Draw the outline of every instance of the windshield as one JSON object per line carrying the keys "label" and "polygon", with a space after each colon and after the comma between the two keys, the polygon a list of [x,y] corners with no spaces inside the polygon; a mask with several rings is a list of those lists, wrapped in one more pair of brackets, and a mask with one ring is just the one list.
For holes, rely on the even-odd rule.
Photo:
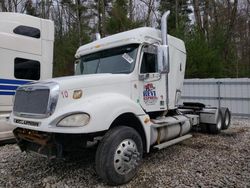
{"label": "windshield", "polygon": [[118,74],[121,73],[130,73],[133,71],[135,63],[138,48],[139,44],[131,44],[125,46],[113,48],[111,49],[105,50],[91,54],[86,55],[81,57],[79,62],[76,66],[76,70],[75,73],[76,75],[87,74],[108,73]]}

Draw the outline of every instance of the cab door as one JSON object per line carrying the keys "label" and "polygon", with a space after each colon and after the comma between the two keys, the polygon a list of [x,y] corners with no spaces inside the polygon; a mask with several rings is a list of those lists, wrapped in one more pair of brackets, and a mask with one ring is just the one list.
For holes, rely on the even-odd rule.
{"label": "cab door", "polygon": [[161,74],[159,71],[159,67],[157,61],[157,46],[153,45],[145,45],[142,50],[141,58],[140,62],[139,71],[139,100],[140,104],[145,111],[148,112],[159,111],[166,110],[167,106],[166,95],[166,74]]}

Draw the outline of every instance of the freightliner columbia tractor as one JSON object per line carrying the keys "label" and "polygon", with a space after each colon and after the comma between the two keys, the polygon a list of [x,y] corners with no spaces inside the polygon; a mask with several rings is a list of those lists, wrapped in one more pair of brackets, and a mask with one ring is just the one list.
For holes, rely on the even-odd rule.
{"label": "freightliner columbia tractor", "polygon": [[226,108],[211,108],[199,103],[185,103],[181,106],[178,105],[184,79],[186,60],[186,50],[183,41],[167,34],[167,22],[169,11],[163,15],[161,23],[161,31],[153,28],[144,27],[124,32],[96,40],[79,48],[76,53],[75,76],[64,77],[35,82],[19,87],[15,95],[13,110],[10,119],[11,124],[17,127],[14,132],[18,145],[22,151],[33,151],[52,158],[62,158],[73,150],[78,150],[96,142],[97,148],[95,159],[97,174],[107,183],[111,185],[123,184],[129,181],[135,176],[144,154],[156,149],[162,149],[191,137],[190,130],[204,130],[203,125],[211,133],[219,133],[221,129],[227,129],[230,123],[230,111]]}

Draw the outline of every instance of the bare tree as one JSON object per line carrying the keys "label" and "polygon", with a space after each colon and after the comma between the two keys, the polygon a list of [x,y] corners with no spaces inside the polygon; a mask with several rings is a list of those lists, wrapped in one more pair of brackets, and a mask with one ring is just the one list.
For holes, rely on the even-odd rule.
{"label": "bare tree", "polygon": [[5,3],[5,0],[1,0],[0,2],[1,6],[1,11],[6,12],[7,10]]}
{"label": "bare tree", "polygon": [[105,22],[106,18],[105,13],[106,12],[105,9],[105,0],[98,0],[98,32],[102,35],[100,36],[105,36],[106,32],[105,31]]}
{"label": "bare tree", "polygon": [[202,31],[203,31],[202,21],[201,18],[201,14],[200,10],[199,6],[200,8],[199,2],[198,0],[194,0],[192,1],[194,9],[194,14],[197,25],[199,30]]}
{"label": "bare tree", "polygon": [[[140,2],[141,2],[145,5],[144,9],[146,8],[147,10],[145,16],[143,20],[144,20],[146,26],[150,26],[152,25],[151,20],[152,22],[152,17],[155,16],[156,18],[156,10],[155,5],[156,7],[156,1],[154,0],[140,0]],[[143,12],[145,11],[143,10],[142,10]]]}

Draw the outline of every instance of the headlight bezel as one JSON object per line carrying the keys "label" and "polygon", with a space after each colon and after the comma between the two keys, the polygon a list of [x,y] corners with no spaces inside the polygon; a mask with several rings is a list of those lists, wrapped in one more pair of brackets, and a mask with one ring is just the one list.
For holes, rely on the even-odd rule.
{"label": "headlight bezel", "polygon": [[[88,113],[82,112],[76,112],[68,114],[67,114],[62,117],[57,121],[56,126],[59,127],[82,127],[87,125],[90,121],[90,115]],[[79,118],[77,119],[73,120],[75,119],[73,118]],[[81,117],[76,117],[76,116],[80,116]],[[79,122],[84,121],[81,123]]]}

